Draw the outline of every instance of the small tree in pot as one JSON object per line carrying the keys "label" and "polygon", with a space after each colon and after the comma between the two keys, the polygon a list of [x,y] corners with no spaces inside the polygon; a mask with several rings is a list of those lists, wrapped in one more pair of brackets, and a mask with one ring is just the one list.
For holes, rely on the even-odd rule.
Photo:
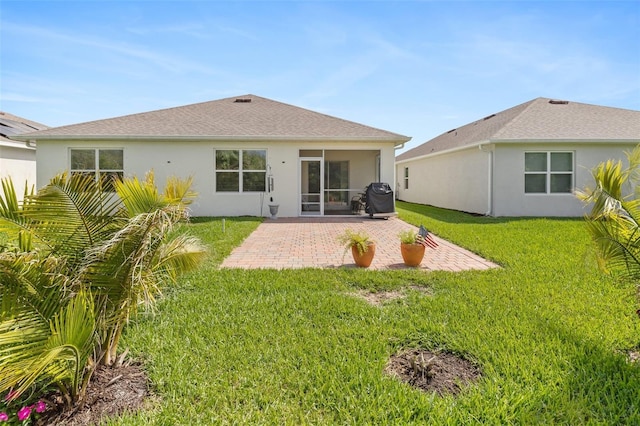
{"label": "small tree in pot", "polygon": [[355,264],[360,267],[369,267],[375,254],[375,242],[371,240],[369,235],[363,231],[356,232],[348,228],[343,234],[338,237],[338,241],[345,246],[345,254],[350,248]]}
{"label": "small tree in pot", "polygon": [[405,265],[413,267],[420,265],[424,256],[426,247],[429,247],[435,249],[438,245],[427,230],[421,225],[417,232],[410,229],[400,232],[399,236],[401,243],[401,252]]}

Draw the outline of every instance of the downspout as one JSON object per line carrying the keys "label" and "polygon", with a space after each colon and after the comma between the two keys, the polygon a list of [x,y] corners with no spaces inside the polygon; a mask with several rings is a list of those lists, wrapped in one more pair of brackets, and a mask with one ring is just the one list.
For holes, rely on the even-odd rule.
{"label": "downspout", "polygon": [[[399,196],[400,182],[398,181],[397,174],[397,163],[394,157],[393,179],[394,177],[395,187],[396,189],[394,195],[394,212],[395,210],[395,200],[399,200]],[[397,150],[403,149],[408,141],[404,141],[399,145],[394,146],[394,151],[399,151]]]}
{"label": "downspout", "polygon": [[487,159],[487,191],[488,196],[487,203],[487,211],[484,216],[492,216],[493,212],[493,165],[494,161],[493,158],[494,154],[493,145],[485,144],[479,144],[479,150],[488,154]]}

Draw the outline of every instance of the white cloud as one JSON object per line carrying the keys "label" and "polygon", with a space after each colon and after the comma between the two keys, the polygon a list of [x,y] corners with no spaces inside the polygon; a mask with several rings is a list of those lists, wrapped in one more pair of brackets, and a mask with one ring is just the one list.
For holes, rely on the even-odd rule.
{"label": "white cloud", "polygon": [[[151,66],[157,67],[167,71],[177,73],[196,72],[206,74],[212,74],[216,71],[190,59],[169,54],[163,54],[157,47],[149,48],[125,42],[119,42],[100,37],[59,31],[46,28],[26,25],[19,25],[3,22],[3,33],[15,35],[17,37],[30,37],[35,39],[35,45],[46,47],[45,51],[48,51],[50,56],[62,61],[69,56],[55,54],[56,48],[67,53],[70,49],[73,53],[73,58],[80,63],[83,59],[90,63],[93,59],[107,53],[120,56],[125,59],[130,59],[143,62]],[[82,51],[77,48],[88,48]]]}

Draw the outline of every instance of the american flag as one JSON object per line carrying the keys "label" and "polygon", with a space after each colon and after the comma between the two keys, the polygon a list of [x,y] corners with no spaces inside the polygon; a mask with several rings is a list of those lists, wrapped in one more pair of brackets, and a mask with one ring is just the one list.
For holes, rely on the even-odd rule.
{"label": "american flag", "polygon": [[438,246],[437,242],[433,239],[432,234],[422,225],[420,225],[416,241],[426,247],[429,247],[434,249]]}

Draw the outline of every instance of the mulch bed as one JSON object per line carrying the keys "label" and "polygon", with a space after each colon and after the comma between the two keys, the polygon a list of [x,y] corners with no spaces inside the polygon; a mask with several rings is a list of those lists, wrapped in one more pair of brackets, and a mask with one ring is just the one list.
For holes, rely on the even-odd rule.
{"label": "mulch bed", "polygon": [[98,367],[94,373],[86,391],[86,396],[83,402],[70,408],[66,408],[60,395],[54,394],[47,398],[48,409],[38,421],[38,425],[76,426],[97,425],[106,418],[118,416],[125,412],[139,410],[145,406],[145,401],[150,395],[148,378],[141,365],[133,364],[114,368],[103,366]]}

